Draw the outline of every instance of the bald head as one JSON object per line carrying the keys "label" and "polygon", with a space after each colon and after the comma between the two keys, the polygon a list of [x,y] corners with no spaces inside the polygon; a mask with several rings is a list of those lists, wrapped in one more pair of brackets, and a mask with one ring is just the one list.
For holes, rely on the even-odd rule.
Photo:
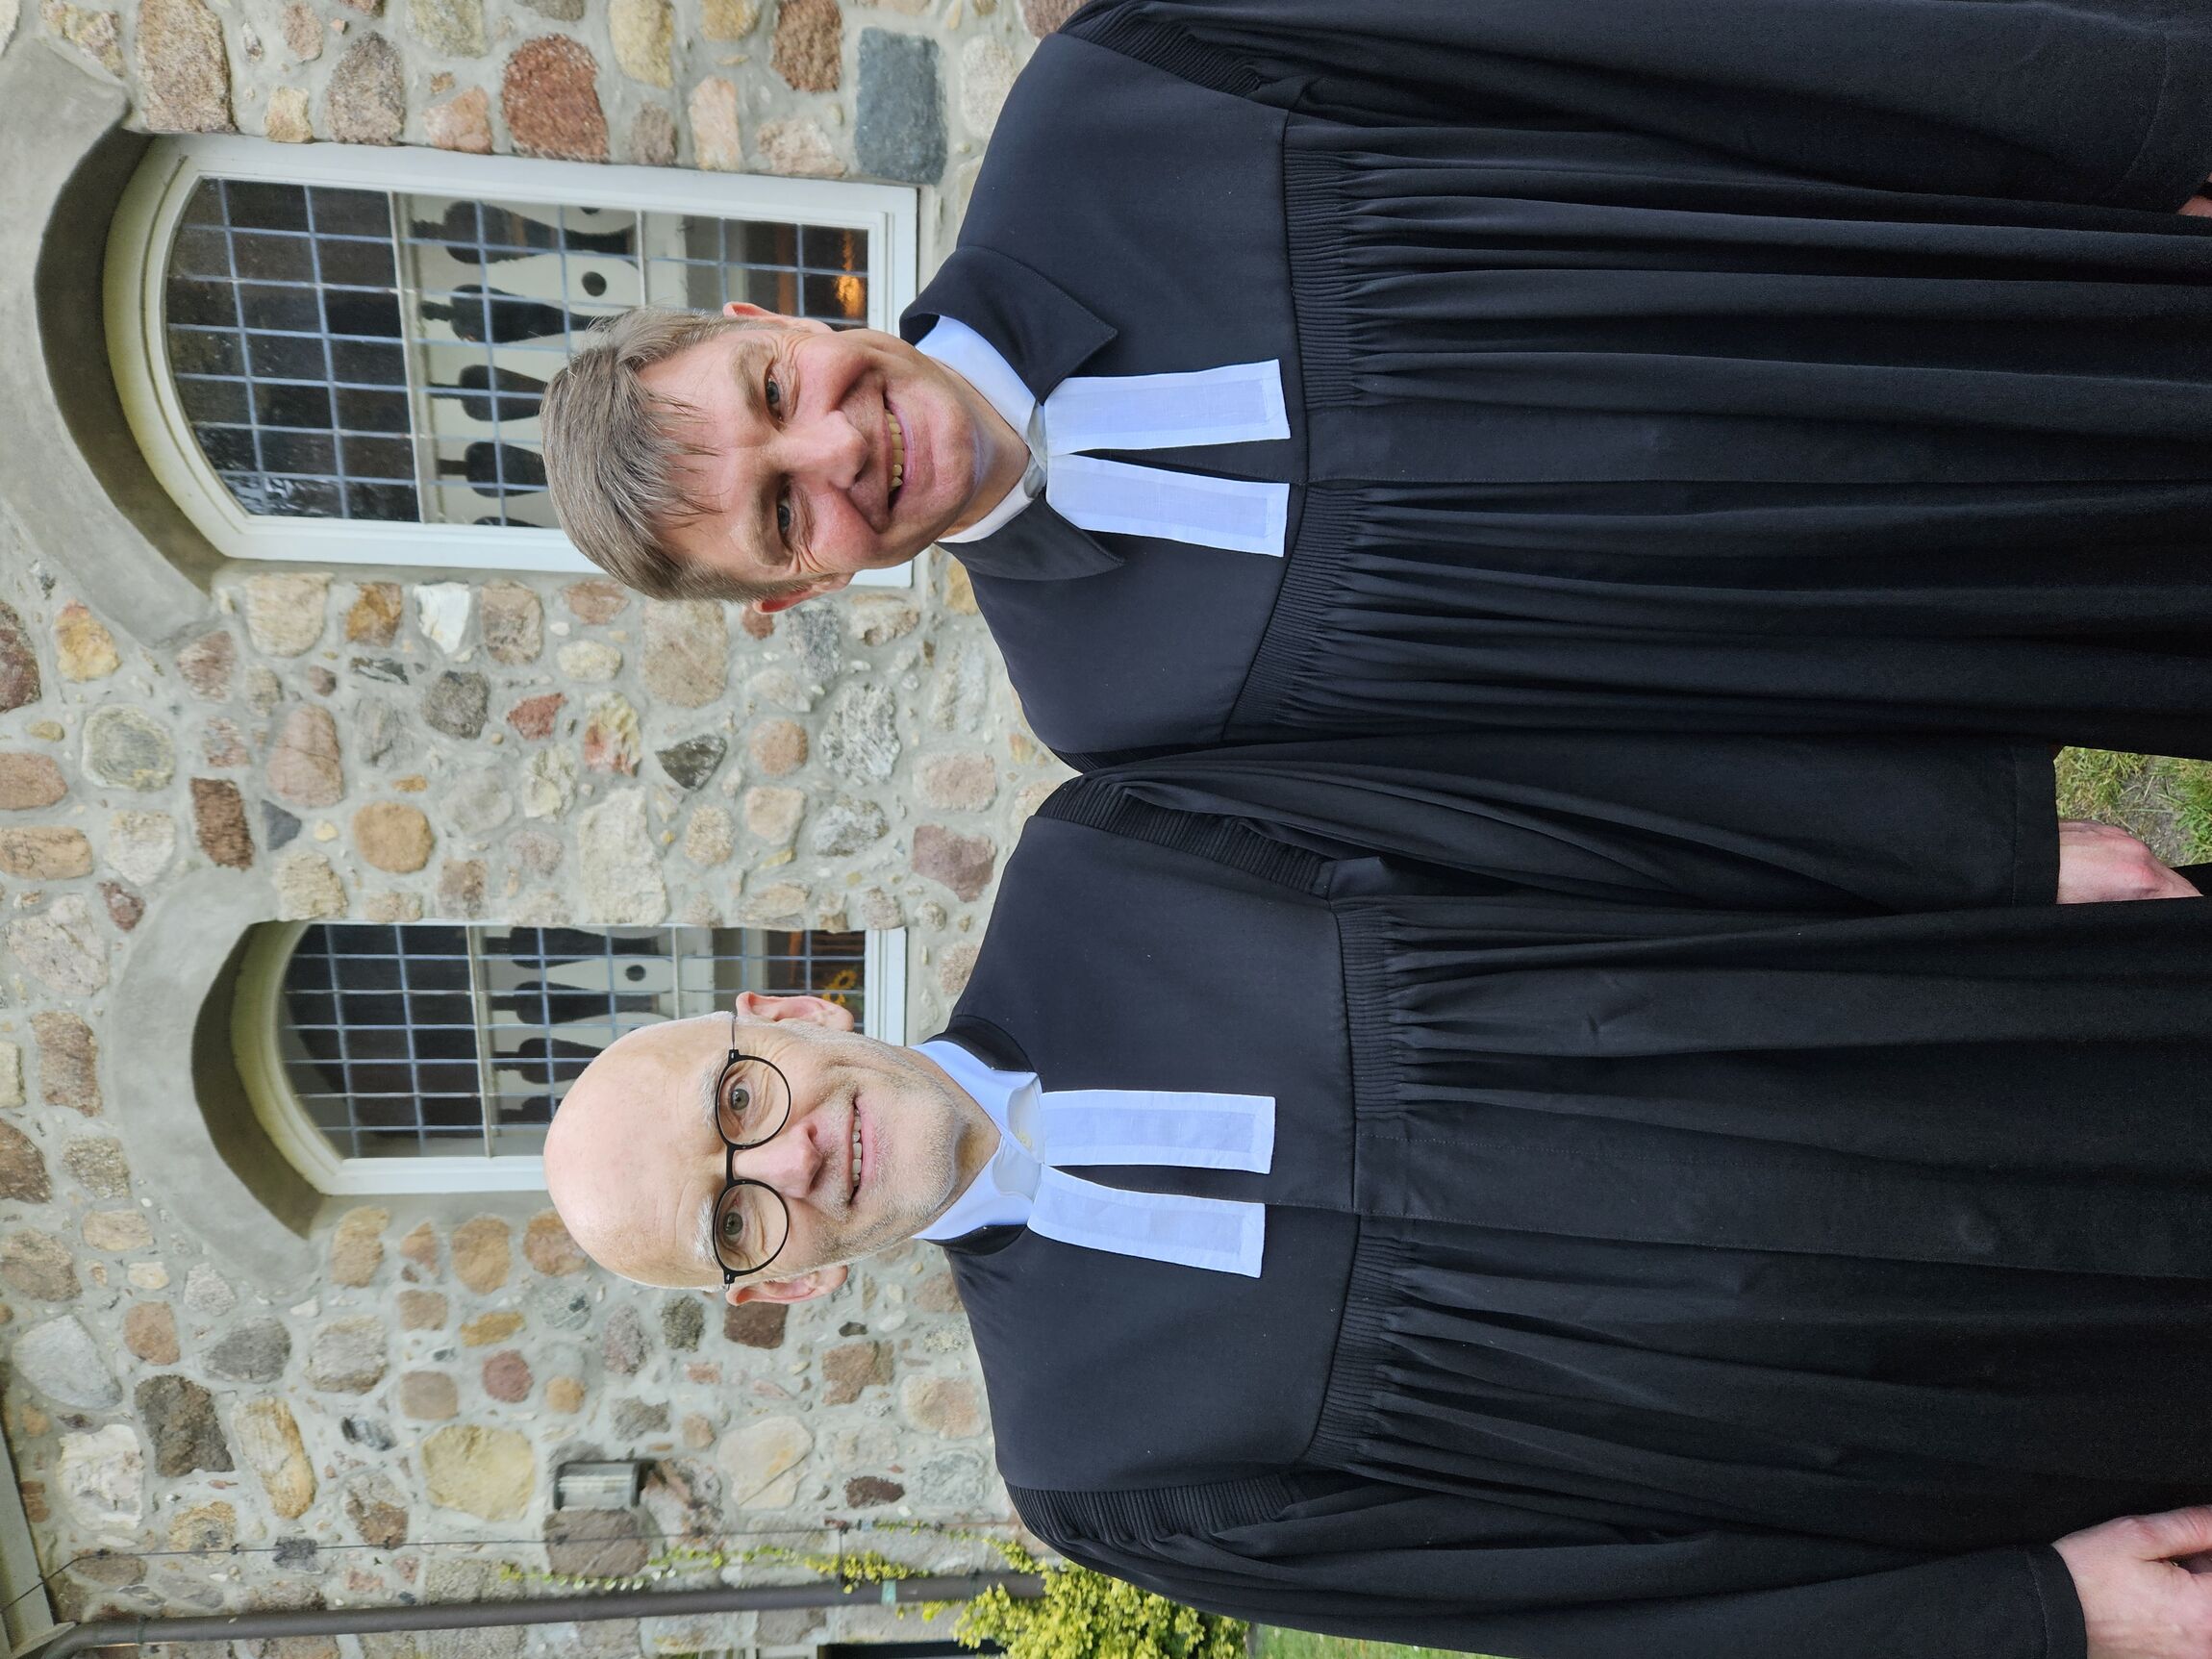
{"label": "bald head", "polygon": [[[766,997],[747,993],[737,999],[737,1018],[721,1014],[656,1024],[627,1034],[593,1061],[565,1097],[546,1137],[543,1169],[555,1205],[578,1244],[598,1264],[624,1277],[648,1284],[714,1289],[724,1280],[714,1251],[713,1219],[729,1173],[766,1188],[789,1218],[788,1238],[767,1268],[729,1286],[731,1300],[794,1300],[834,1289],[844,1278],[843,1263],[908,1239],[946,1209],[996,1150],[996,1130],[978,1106],[925,1056],[853,1033],[848,1012],[815,997]],[[748,1057],[773,1066],[789,1085],[792,1111],[781,1128],[763,1144],[730,1154],[716,1125],[716,1098],[733,1043]]]}

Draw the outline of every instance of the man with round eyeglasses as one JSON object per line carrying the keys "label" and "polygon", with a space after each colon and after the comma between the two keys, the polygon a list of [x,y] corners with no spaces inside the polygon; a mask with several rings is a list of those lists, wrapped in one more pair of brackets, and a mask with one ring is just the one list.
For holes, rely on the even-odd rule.
{"label": "man with round eyeglasses", "polygon": [[[867,1039],[832,1001],[742,994],[730,1011],[629,1033],[572,1087],[546,1139],[546,1179],[571,1234],[603,1266],[641,1281],[789,1303],[837,1291],[854,1258],[915,1237],[948,1250],[987,1380],[999,1467],[1027,1523],[1070,1557],[1195,1604],[1284,1624],[1546,1659],[1858,1659],[1878,1650],[1999,1659],[2203,1659],[2212,1583],[2180,1568],[2211,1547],[2212,1452],[2192,1378],[2212,1359],[2211,906],[2196,901],[2056,905],[2011,891],[2009,836],[1961,824],[1950,870],[1879,866],[1848,822],[1752,823],[1697,843],[1688,811],[1712,799],[1661,751],[1630,805],[1502,792],[1517,751],[1487,741],[1448,774],[1319,766],[1311,748],[1167,759],[1090,775],[1046,801],[1007,864],[986,943],[944,1035],[908,1049]],[[1838,792],[1850,746],[1747,743],[1732,767],[1773,777],[1803,764]],[[1913,842],[1916,802],[1871,800],[1883,839]]]}

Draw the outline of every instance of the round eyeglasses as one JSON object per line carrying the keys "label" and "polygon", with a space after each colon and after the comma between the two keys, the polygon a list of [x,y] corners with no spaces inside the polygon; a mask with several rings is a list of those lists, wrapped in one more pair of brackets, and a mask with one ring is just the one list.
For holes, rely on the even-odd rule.
{"label": "round eyeglasses", "polygon": [[785,1197],[770,1185],[735,1174],[734,1160],[739,1152],[763,1144],[781,1131],[791,1116],[791,1089],[783,1073],[769,1061],[742,1054],[736,1045],[736,1016],[732,1014],[732,1046],[716,1085],[714,1106],[716,1128],[725,1146],[725,1184],[711,1216],[712,1245],[726,1287],[741,1277],[765,1269],[784,1247],[790,1234],[790,1215]]}

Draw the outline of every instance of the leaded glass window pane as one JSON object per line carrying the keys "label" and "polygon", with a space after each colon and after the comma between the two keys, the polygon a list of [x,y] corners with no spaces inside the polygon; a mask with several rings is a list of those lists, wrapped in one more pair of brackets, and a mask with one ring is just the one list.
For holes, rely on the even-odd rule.
{"label": "leaded glass window pane", "polygon": [[537,1156],[556,1104],[592,1057],[638,1025],[722,1009],[738,992],[812,993],[838,1001],[865,1020],[865,934],[764,929],[613,929],[331,923],[307,928],[284,970],[279,1041],[289,1084],[309,1117],[342,1157]]}
{"label": "leaded glass window pane", "polygon": [[203,455],[233,499],[250,515],[554,528],[540,453],[537,413],[544,386],[593,320],[646,302],[710,310],[738,299],[850,327],[867,319],[868,233],[848,229],[209,178],[198,184],[182,215],[165,268],[163,327],[178,398]]}

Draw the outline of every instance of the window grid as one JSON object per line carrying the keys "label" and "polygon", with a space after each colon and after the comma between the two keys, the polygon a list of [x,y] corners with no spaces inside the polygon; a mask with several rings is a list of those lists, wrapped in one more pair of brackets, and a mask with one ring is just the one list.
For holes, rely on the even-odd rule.
{"label": "window grid", "polygon": [[[289,1085],[311,1119],[343,1158],[536,1154],[558,1100],[593,1056],[621,1034],[662,1018],[706,1013],[741,990],[817,993],[865,1014],[865,935],[756,929],[581,929],[416,924],[399,927],[340,923],[313,926],[302,935],[284,972],[283,1053]],[[471,935],[489,981],[488,1021],[480,1022],[471,982]],[[488,1068],[495,1080],[489,1112],[479,1079]]]}
{"label": "window grid", "polygon": [[[591,320],[641,301],[710,307],[740,298],[847,328],[866,322],[868,232],[800,224],[605,211],[614,228],[570,224],[603,212],[213,178],[199,185],[181,220],[165,271],[173,375],[203,455],[236,503],[257,515],[551,527],[534,425],[540,389]],[[223,272],[195,271],[182,250],[219,231]],[[610,298],[605,270],[576,268],[585,252],[620,263],[624,291]],[[228,282],[229,321],[209,315],[211,281]],[[304,343],[320,362],[319,378],[307,377],[285,342]],[[325,425],[300,424],[301,398],[318,391]],[[542,356],[546,374],[523,374],[514,360]],[[367,213],[382,214],[382,235],[364,230]],[[406,401],[403,428],[387,402]],[[241,236],[254,239],[255,258],[241,253]],[[304,314],[286,297],[313,299]],[[304,262],[281,252],[297,242]]]}

